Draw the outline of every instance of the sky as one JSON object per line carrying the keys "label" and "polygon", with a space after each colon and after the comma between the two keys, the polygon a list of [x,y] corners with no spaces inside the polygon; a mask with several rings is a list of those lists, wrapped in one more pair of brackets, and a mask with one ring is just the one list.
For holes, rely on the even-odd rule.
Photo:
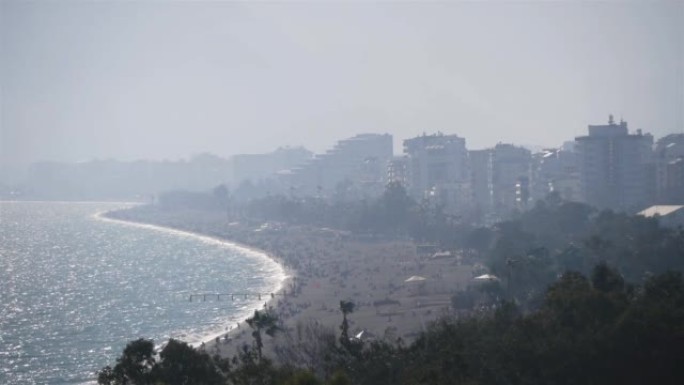
{"label": "sky", "polygon": [[500,142],[553,147],[586,133],[587,125],[607,123],[608,113],[626,119],[631,129],[641,128],[657,137],[684,130],[684,1],[577,1],[347,2],[103,1],[22,2],[2,0],[0,4],[0,64],[1,96],[0,166],[6,170],[40,160],[73,162],[95,159],[179,159],[205,152],[227,157],[233,154],[268,152],[280,146],[302,146],[319,153],[333,146],[336,141],[364,132],[391,133],[398,152],[403,139],[438,131],[465,137],[470,149],[484,148]]}

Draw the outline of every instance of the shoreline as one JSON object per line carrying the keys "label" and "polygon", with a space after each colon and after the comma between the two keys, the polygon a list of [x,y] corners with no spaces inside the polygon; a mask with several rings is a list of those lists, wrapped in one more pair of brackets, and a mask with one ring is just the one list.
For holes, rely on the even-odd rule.
{"label": "shoreline", "polygon": [[[119,209],[96,212],[92,217],[97,220],[156,231],[174,235],[194,238],[202,242],[235,251],[250,258],[257,258],[274,264],[279,270],[275,288],[265,293],[256,293],[267,297],[273,295],[264,304],[271,307],[279,294],[287,287],[287,283],[297,276],[295,271],[285,266],[280,258],[276,257],[264,250],[237,242],[196,232],[160,225],[123,219],[107,216],[113,212],[129,209],[139,204],[132,204]],[[215,341],[219,338],[233,337],[241,329],[234,324],[245,325],[245,321],[253,315],[253,310],[249,310],[246,314],[238,314],[220,326],[225,330],[201,336],[198,341],[184,341],[191,346],[197,348]],[[261,300],[254,300],[253,307],[250,303],[249,309],[259,309],[262,304]],[[215,295],[221,293],[205,293],[209,295]]]}
{"label": "shoreline", "polygon": [[[269,303],[282,326],[281,332],[264,340],[264,350],[277,355],[282,348],[291,347],[301,327],[323,327],[337,335],[342,316],[339,306],[341,300],[355,302],[355,310],[348,316],[350,335],[363,335],[365,339],[382,339],[387,341],[408,343],[415,339],[428,324],[444,316],[457,316],[460,312],[452,308],[452,296],[467,287],[474,276],[473,266],[463,260],[458,252],[437,258],[419,253],[414,242],[408,239],[369,239],[346,232],[312,226],[255,220],[232,221],[221,212],[187,208],[167,209],[151,206],[140,206],[127,211],[114,211],[113,220],[148,224],[238,245],[246,245],[246,249],[257,250],[270,257],[288,272],[292,272],[291,281],[282,283],[289,295],[274,297]],[[249,328],[231,329],[228,338],[206,344],[206,351],[218,353],[225,357],[232,357],[240,346],[253,343]],[[421,276],[417,282],[413,276]]]}

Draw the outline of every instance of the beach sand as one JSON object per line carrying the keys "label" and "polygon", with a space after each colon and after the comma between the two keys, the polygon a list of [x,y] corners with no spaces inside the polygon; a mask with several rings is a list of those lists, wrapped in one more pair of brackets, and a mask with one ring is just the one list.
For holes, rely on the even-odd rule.
{"label": "beach sand", "polygon": [[[332,329],[338,336],[342,317],[339,305],[341,300],[355,302],[355,311],[348,316],[351,336],[365,330],[365,338],[411,341],[432,321],[444,315],[454,315],[450,305],[452,294],[466,288],[473,276],[473,268],[463,263],[459,256],[447,256],[436,258],[418,255],[414,244],[410,241],[365,239],[334,230],[272,223],[246,223],[230,222],[223,214],[189,210],[168,211],[145,208],[110,215],[116,218],[165,226],[228,240],[264,251],[284,266],[291,276],[283,285],[283,289],[272,300],[270,296],[264,297],[264,305],[272,308],[282,322],[285,332],[293,330],[298,322],[314,322]],[[207,351],[231,358],[240,346],[253,343],[250,328],[245,324],[234,328],[225,336],[202,346]],[[273,340],[265,336],[264,341],[266,354],[273,349]]]}

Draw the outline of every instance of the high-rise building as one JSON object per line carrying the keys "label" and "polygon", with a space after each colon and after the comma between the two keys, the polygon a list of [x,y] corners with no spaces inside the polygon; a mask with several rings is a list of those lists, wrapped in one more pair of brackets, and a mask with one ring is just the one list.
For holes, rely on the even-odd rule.
{"label": "high-rise building", "polygon": [[607,125],[588,125],[588,136],[582,136],[575,139],[578,159],[581,195],[584,202],[597,207],[636,212],[650,205],[653,199],[653,188],[655,184],[653,169],[653,137],[649,134],[643,134],[640,129],[634,134],[629,134],[626,122],[615,123],[611,114]]}
{"label": "high-rise building", "polygon": [[404,141],[404,152],[407,156],[409,181],[408,192],[413,198],[418,200],[427,199],[444,206],[453,213],[469,208],[472,204],[472,191],[470,187],[470,181],[468,163],[468,154],[465,143],[465,139],[454,135],[445,135],[441,133],[431,135],[424,135]]}
{"label": "high-rise building", "polygon": [[580,189],[579,174],[577,164],[577,157],[575,152],[565,146],[563,148],[545,149],[538,153],[533,154],[532,181],[532,196],[533,200],[538,200],[543,199],[550,193],[555,192],[559,194],[560,198],[567,201],[580,201]]}
{"label": "high-rise building", "polygon": [[684,204],[684,134],[670,134],[658,140],[655,147],[656,193],[656,203],[661,204]]}
{"label": "high-rise building", "polygon": [[514,210],[526,210],[531,200],[531,174],[532,158],[531,151],[525,148],[501,143],[496,145],[492,151],[492,199],[494,212],[499,216],[506,217]]}
{"label": "high-rise building", "polygon": [[527,209],[532,198],[532,156],[530,151],[525,148],[512,145],[499,143],[493,148],[469,151],[469,160],[475,213],[486,223],[492,223],[500,220],[509,217],[514,210],[523,210]]}
{"label": "high-rise building", "polygon": [[469,150],[469,160],[471,175],[471,183],[472,187],[474,208],[479,215],[484,218],[493,212],[493,165],[492,161],[493,149],[483,149],[481,150]]}
{"label": "high-rise building", "polygon": [[386,181],[387,164],[393,158],[393,145],[392,136],[388,134],[360,134],[350,138],[339,141],[334,147],[323,154],[317,155],[305,164],[290,170],[287,174],[283,174],[286,183],[290,185],[290,189],[298,194],[305,195],[325,195],[332,194],[343,182],[353,188],[372,195],[382,192]]}
{"label": "high-rise building", "polygon": [[409,160],[407,156],[395,156],[388,164],[387,173],[387,183],[399,183],[408,191],[410,187]]}

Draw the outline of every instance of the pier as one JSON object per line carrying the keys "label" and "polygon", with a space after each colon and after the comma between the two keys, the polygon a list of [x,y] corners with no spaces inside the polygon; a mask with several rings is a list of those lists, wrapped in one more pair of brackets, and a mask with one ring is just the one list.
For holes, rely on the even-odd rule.
{"label": "pier", "polygon": [[240,299],[241,298],[246,300],[252,298],[260,300],[263,298],[273,299],[277,296],[286,296],[286,292],[270,293],[254,293],[245,292],[241,293],[195,293],[189,295],[189,302],[200,300],[203,302],[207,301],[207,299],[212,300],[221,301],[222,297],[225,299],[235,300],[236,298]]}

